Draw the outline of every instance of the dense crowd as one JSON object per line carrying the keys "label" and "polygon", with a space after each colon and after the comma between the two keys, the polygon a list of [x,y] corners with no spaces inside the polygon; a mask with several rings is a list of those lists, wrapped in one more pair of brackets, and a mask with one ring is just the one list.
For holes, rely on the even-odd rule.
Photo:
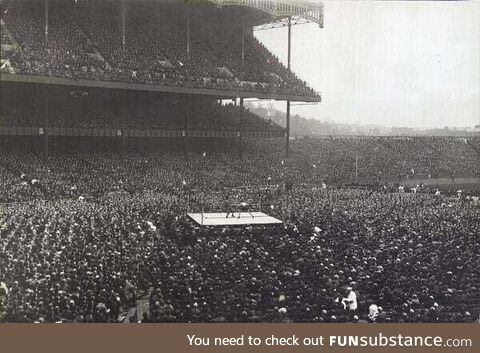
{"label": "dense crowd", "polygon": [[[137,149],[130,138],[124,155],[112,147],[119,139],[72,139],[69,151],[63,137],[50,137],[51,151],[47,158],[38,151],[39,136],[0,138],[0,321],[23,322],[291,322],[474,322],[480,316],[480,222],[479,194],[480,138],[401,137],[299,138],[290,139],[291,157],[284,158],[284,140],[223,139],[156,139]],[[48,36],[45,32],[43,1],[1,1],[0,8],[2,23],[2,72],[95,80],[131,82],[186,87],[283,93],[311,96],[317,94],[291,72],[252,35],[251,26],[266,21],[253,9],[158,1],[126,2],[124,24],[121,4],[111,1],[49,1]],[[209,99],[140,92],[14,84],[2,82],[0,127],[71,128],[94,129],[268,130],[283,131],[282,127],[236,105]],[[282,220],[282,225],[237,227],[199,227],[185,212],[220,212],[239,208],[239,203]],[[461,177],[478,180],[460,193],[454,181]],[[448,178],[450,189],[427,185],[436,178]],[[148,301],[148,309],[132,315],[139,299]]]}
{"label": "dense crowd", "polygon": [[330,137],[319,139],[298,139],[295,143],[298,147],[298,159],[315,165],[314,172],[324,176],[331,182],[338,180],[353,180],[352,175],[356,175],[355,180],[363,182],[383,182],[387,180],[401,181],[411,179],[453,178],[461,176],[480,176],[480,155],[477,147],[480,143],[480,138],[420,137],[363,137],[340,138]]}
{"label": "dense crowd", "polygon": [[[122,6],[114,2],[83,1],[79,2],[49,1],[48,36],[45,32],[44,1],[4,1],[1,6],[2,19],[21,50],[10,57],[10,63],[16,73],[96,80],[132,82],[173,86],[290,94],[309,96],[317,95],[306,83],[298,78],[289,70],[253,36],[251,19],[259,18],[252,9],[234,8],[218,9],[212,5],[202,4],[185,6],[180,3],[152,1],[126,3],[124,23],[122,17]],[[191,39],[187,49],[187,20]],[[12,39],[2,36],[2,43]],[[242,31],[244,40],[242,57]]]}
{"label": "dense crowd", "polygon": [[[197,229],[192,231],[188,228],[173,236],[169,234],[157,240],[159,251],[154,254],[154,262],[162,264],[157,267],[155,291],[151,298],[150,312],[152,321],[239,322],[343,322],[363,320],[383,322],[470,322],[478,318],[478,268],[479,264],[478,209],[466,204],[442,205],[442,201],[426,196],[370,193],[365,191],[323,190],[302,188],[281,196],[272,203],[272,213],[279,217],[283,214],[285,227],[266,229],[248,229],[239,231],[230,236],[229,232],[222,229],[216,231]],[[355,310],[347,310],[342,303],[352,288],[358,295]],[[382,309],[368,318],[372,304]]]}
{"label": "dense crowd", "polygon": [[[4,150],[0,154],[0,286],[6,293],[4,320],[15,322],[121,322],[140,297],[148,298],[149,308],[143,316],[133,319],[145,322],[332,322],[360,321],[381,322],[473,322],[479,315],[479,207],[469,197],[479,195],[478,187],[471,194],[455,198],[421,187],[414,193],[399,192],[394,180],[364,189],[348,189],[332,182],[336,174],[326,178],[326,172],[350,163],[344,159],[325,159],[325,165],[313,166],[312,159],[343,145],[363,153],[358,163],[377,162],[361,169],[381,168],[384,162],[395,168],[401,161],[370,161],[366,152],[372,147],[371,140],[305,140],[292,141],[292,157],[284,160],[275,142],[250,141],[243,159],[238,159],[234,146],[210,148],[203,146],[186,153],[179,148],[153,152],[129,152],[123,159],[119,154],[103,152],[54,152],[47,160],[34,153]],[[224,211],[225,200],[234,205],[244,200],[252,210],[260,210],[284,221],[280,226],[239,228],[202,228],[189,220],[184,211]],[[427,142],[441,152],[447,144],[449,156],[456,157],[452,149],[468,145],[432,139]],[[374,146],[399,143],[386,140]],[[292,181],[293,189],[282,187]]]}
{"label": "dense crowd", "polygon": [[[269,180],[270,184],[282,184],[286,179],[295,184],[305,183],[319,185],[323,181],[330,185],[355,184],[382,185],[397,182],[416,186],[421,181],[428,184],[430,179],[445,178],[454,181],[460,177],[479,178],[480,156],[471,146],[480,143],[476,138],[465,144],[464,139],[438,138],[343,138],[297,139],[291,141],[291,159],[284,159],[284,139],[246,140],[242,143],[245,158],[238,160],[238,144],[210,138],[196,145],[193,141],[188,152],[181,140],[168,140],[149,151],[130,153],[124,158],[116,151],[100,153],[88,152],[52,152],[47,160],[39,153],[23,152],[2,146],[5,150],[0,156],[0,170],[3,176],[1,180],[0,201],[15,201],[32,198],[54,199],[68,197],[95,197],[106,191],[119,191],[136,192],[140,190],[162,190],[165,186],[173,187],[183,180],[196,189],[205,186],[216,189],[253,185]],[[28,190],[32,180],[36,180],[34,194]],[[446,146],[450,147],[444,154],[438,152]],[[424,155],[432,155],[431,159],[425,160]],[[96,170],[95,174],[89,173],[91,169]]]}

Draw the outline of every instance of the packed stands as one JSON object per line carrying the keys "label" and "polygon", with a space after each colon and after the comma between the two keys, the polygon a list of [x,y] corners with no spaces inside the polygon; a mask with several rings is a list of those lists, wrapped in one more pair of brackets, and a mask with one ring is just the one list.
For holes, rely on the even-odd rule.
{"label": "packed stands", "polygon": [[[2,3],[2,20],[21,48],[21,53],[12,58],[13,69],[17,73],[68,78],[80,78],[90,80],[118,81],[198,88],[212,88],[225,90],[293,94],[300,96],[317,96],[315,92],[282,65],[276,57],[254,38],[251,28],[254,24],[247,22],[243,26],[241,19],[249,19],[250,10],[239,8],[217,9],[214,5],[202,4],[186,6],[175,2],[146,1],[142,2],[127,1],[125,12],[119,2],[105,1],[82,1],[76,2],[50,1],[48,13],[48,36],[45,32],[44,1],[9,1]],[[186,40],[187,17],[191,36],[188,55]],[[244,34],[244,54],[242,58],[242,29]],[[145,17],[146,12],[158,15]],[[124,28],[122,16],[126,12]]]}
{"label": "packed stands", "polygon": [[[236,143],[213,138],[205,138],[203,143],[193,144],[189,147],[207,155],[195,154],[186,158],[182,139],[164,139],[139,153],[133,152],[122,159],[118,147],[112,146],[109,152],[94,151],[102,146],[90,140],[84,142],[89,149],[82,153],[79,140],[70,153],[62,152],[63,146],[59,140],[57,150],[53,151],[47,160],[41,156],[41,152],[21,152],[17,149],[8,153],[6,145],[1,164],[5,171],[3,201],[15,201],[14,190],[35,179],[45,193],[32,196],[50,199],[85,196],[96,196],[105,192],[124,190],[135,192],[145,189],[156,190],[161,186],[184,180],[197,189],[202,186],[214,189],[233,187],[239,185],[252,185],[264,183],[269,177],[271,183],[280,184],[288,179],[297,184],[305,183],[319,185],[323,181],[329,184],[342,185],[351,183],[374,185],[440,178],[479,177],[480,156],[476,151],[467,149],[470,145],[463,142],[455,144],[448,138],[428,138],[423,143],[410,139],[398,140],[394,138],[395,150],[383,148],[385,143],[391,143],[393,139],[379,138],[351,138],[301,139],[292,141],[292,155],[287,164],[283,152],[283,141],[276,139],[257,140],[247,139],[245,143],[244,159],[239,163]],[[439,158],[424,161],[423,155],[436,151],[427,148],[427,142],[436,146],[456,146],[456,150],[448,150],[453,159]],[[473,163],[458,164],[457,160],[467,154]],[[105,172],[91,175],[87,171],[92,169]],[[422,154],[417,148],[428,151]],[[423,162],[426,168],[421,168]],[[25,175],[25,180],[19,177]],[[171,170],[172,174],[165,172]]]}
{"label": "packed stands", "polygon": [[19,86],[2,83],[1,109],[0,116],[2,120],[0,127],[33,127],[82,128],[89,129],[100,128],[123,129],[123,115],[125,114],[125,128],[130,129],[153,130],[188,130],[273,131],[282,132],[283,128],[259,117],[255,114],[229,101],[222,101],[209,97],[196,96],[190,97],[171,95],[155,92],[139,92],[135,91],[121,92],[113,90],[95,88],[91,89],[80,89],[75,87],[55,86],[49,87],[46,91],[44,86],[25,84]]}

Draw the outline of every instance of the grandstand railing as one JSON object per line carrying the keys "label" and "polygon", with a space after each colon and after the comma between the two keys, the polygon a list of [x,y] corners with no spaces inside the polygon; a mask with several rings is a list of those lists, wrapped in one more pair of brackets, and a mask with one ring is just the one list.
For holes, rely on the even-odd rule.
{"label": "grandstand railing", "polygon": [[64,85],[78,87],[89,87],[113,89],[125,89],[139,91],[152,91],[169,93],[186,94],[209,96],[213,96],[219,99],[248,98],[286,100],[301,102],[321,102],[321,96],[303,96],[278,92],[254,92],[246,90],[231,90],[208,88],[194,88],[179,86],[164,86],[157,84],[140,83],[117,81],[109,81],[78,79],[71,78],[36,75],[20,74],[11,74],[2,72],[0,81],[7,82],[15,82],[32,83],[54,85]]}
{"label": "grandstand railing", "polygon": [[283,130],[246,130],[242,131],[234,130],[192,130],[170,129],[130,129],[100,128],[77,128],[55,127],[0,127],[0,136],[46,136],[97,137],[141,137],[164,138],[179,138],[184,137],[207,138],[236,138],[240,137],[253,138],[282,138],[285,134]]}

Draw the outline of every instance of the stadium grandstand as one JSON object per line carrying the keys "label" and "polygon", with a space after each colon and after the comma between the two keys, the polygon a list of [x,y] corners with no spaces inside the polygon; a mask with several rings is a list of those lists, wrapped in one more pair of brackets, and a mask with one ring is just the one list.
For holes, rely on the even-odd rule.
{"label": "stadium grandstand", "polygon": [[[31,106],[22,108],[22,115],[32,117],[20,126],[11,126],[9,118],[18,111],[17,100],[7,93],[3,95],[2,114],[6,119],[0,135],[13,135],[42,136],[47,154],[49,136],[122,136],[124,146],[128,137],[142,137],[261,137],[286,136],[288,145],[289,127],[284,131],[276,126],[267,124],[244,109],[243,98],[286,99],[288,116],[290,100],[319,101],[321,97],[286,67],[253,36],[253,26],[286,18],[290,29],[293,15],[322,24],[322,8],[300,2],[296,4],[266,1],[201,1],[187,2],[165,1],[46,1],[2,1],[2,91],[17,96],[21,90],[23,100],[30,95]],[[140,99],[148,100],[150,112],[132,112],[132,107],[137,107]],[[233,99],[240,106],[234,109],[217,104],[223,99]],[[109,101],[114,110],[93,105],[92,101]],[[214,117],[210,126],[204,125],[206,115]],[[92,107],[93,113],[79,109],[79,105]],[[116,122],[107,116],[99,116],[99,111],[106,115],[120,117]],[[222,115],[236,117],[237,121],[222,119]],[[290,58],[290,34],[288,38]]]}
{"label": "stadium grandstand", "polygon": [[[292,25],[308,21],[323,26],[323,6],[305,1],[257,0],[173,1],[56,0],[1,0],[0,199],[0,322],[329,322],[475,322],[480,314],[480,222],[480,139],[476,137],[426,137],[330,136],[321,138],[290,136],[290,102],[321,102],[321,96],[305,83],[253,36],[253,27],[287,26],[290,45]],[[274,123],[244,108],[244,99],[285,100],[287,111],[285,124]]]}

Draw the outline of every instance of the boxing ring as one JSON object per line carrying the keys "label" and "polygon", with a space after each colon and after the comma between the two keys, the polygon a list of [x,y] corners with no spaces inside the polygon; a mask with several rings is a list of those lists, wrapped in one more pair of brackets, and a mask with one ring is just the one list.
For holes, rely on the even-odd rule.
{"label": "boxing ring", "polygon": [[188,216],[199,225],[206,226],[219,226],[223,225],[225,226],[248,225],[267,225],[282,224],[282,222],[278,219],[261,212],[238,212],[230,213],[227,218],[227,212],[221,212],[217,213],[187,213]]}

